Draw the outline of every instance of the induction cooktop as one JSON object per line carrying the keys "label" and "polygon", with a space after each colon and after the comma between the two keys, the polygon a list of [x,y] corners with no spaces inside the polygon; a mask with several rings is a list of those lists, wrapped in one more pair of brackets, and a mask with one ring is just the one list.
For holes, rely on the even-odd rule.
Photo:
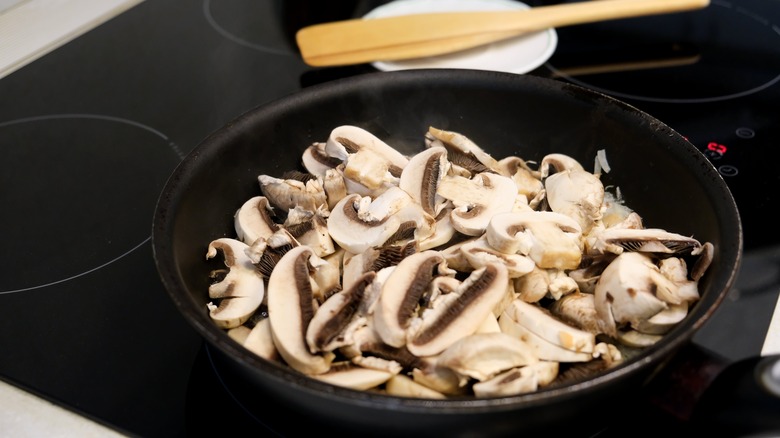
{"label": "induction cooktop", "polygon": [[[293,33],[303,25],[364,15],[382,1],[253,1],[247,0],[193,1],[159,0],[143,2],[0,79],[0,206],[0,223],[5,249],[0,282],[0,378],[126,434],[145,437],[194,435],[227,423],[281,436],[301,432],[276,421],[274,410],[262,410],[224,373],[206,345],[178,314],[158,278],[150,245],[151,220],[158,195],[172,170],[204,137],[244,111],[314,84],[377,70],[371,65],[313,69],[302,62],[294,43]],[[725,365],[780,351],[770,326],[780,294],[780,244],[772,211],[778,201],[780,114],[780,0],[715,0],[704,10],[661,16],[636,18],[557,29],[558,43],[552,58],[529,74],[577,84],[609,94],[658,118],[688,138],[712,161],[734,194],[743,220],[745,249],[740,278],[717,312],[693,339],[696,346]],[[681,426],[681,421],[665,411],[646,411],[659,431]],[[606,426],[588,434],[607,436],[614,430]],[[563,2],[527,1],[530,6]]]}

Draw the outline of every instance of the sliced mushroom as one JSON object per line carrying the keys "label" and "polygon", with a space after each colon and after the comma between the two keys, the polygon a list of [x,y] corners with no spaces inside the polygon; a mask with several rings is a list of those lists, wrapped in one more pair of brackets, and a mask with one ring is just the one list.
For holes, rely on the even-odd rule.
{"label": "sliced mushroom", "polygon": [[350,345],[346,345],[340,349],[340,353],[354,362],[365,366],[384,369],[389,364],[392,371],[396,366],[406,370],[411,370],[416,368],[423,369],[427,368],[431,365],[428,360],[414,356],[404,347],[397,348],[390,346],[383,342],[374,329],[369,318],[367,325],[358,328],[353,334],[354,343]]}
{"label": "sliced mushroom", "polygon": [[343,264],[343,287],[348,288],[361,276],[366,272],[379,271],[384,268],[397,265],[401,260],[419,251],[416,242],[412,241],[405,244],[399,245],[385,245],[369,248],[358,254],[351,254],[346,257]]}
{"label": "sliced mushroom", "polygon": [[312,211],[296,207],[290,210],[283,225],[300,244],[310,246],[319,257],[324,257],[337,251],[328,231],[327,216],[330,213],[321,206],[318,210]]}
{"label": "sliced mushroom", "polygon": [[493,314],[487,316],[481,325],[475,330],[475,334],[478,333],[494,333],[501,332],[500,325],[499,327],[497,317]]}
{"label": "sliced mushroom", "polygon": [[437,193],[437,187],[448,172],[449,166],[446,149],[442,147],[432,147],[413,156],[402,172],[399,183],[399,187],[408,193],[414,201],[421,205],[424,211],[430,215],[436,217],[446,205],[446,199]]}
{"label": "sliced mushroom", "polygon": [[394,176],[399,177],[403,169],[408,162],[408,158],[370,132],[360,127],[349,125],[343,125],[337,127],[332,130],[327,140],[325,149],[328,155],[341,159],[342,161],[347,159],[348,154],[354,153],[364,149],[367,149],[380,155],[391,163],[390,171]]}
{"label": "sliced mushroom", "polygon": [[606,267],[615,257],[611,255],[593,257],[584,255],[579,268],[567,272],[568,276],[574,280],[581,292],[592,294],[595,290],[595,286],[599,279],[603,271]]}
{"label": "sliced mushroom", "polygon": [[648,319],[639,321],[636,327],[636,331],[644,334],[657,335],[662,335],[666,333],[683,320],[687,316],[689,307],[688,302],[683,302],[677,305],[671,305],[666,309],[659,312]]}
{"label": "sliced mushroom", "polygon": [[258,180],[262,193],[270,202],[272,206],[286,212],[293,208],[298,207],[311,211],[315,211],[322,205],[327,205],[327,197],[320,179],[311,179],[305,182],[294,179],[286,179],[278,178],[267,175],[259,175]]}
{"label": "sliced mushroom", "polygon": [[697,281],[688,279],[688,270],[687,265],[684,259],[675,257],[670,257],[659,260],[658,267],[660,272],[677,286],[674,294],[674,298],[666,301],[675,304],[678,302],[695,302],[700,298]]}
{"label": "sliced mushroom", "polygon": [[445,349],[436,360],[437,366],[448,368],[458,373],[480,381],[486,380],[505,370],[534,363],[539,360],[532,347],[519,339],[508,334],[500,332],[493,333],[476,333],[462,338]]}
{"label": "sliced mushroom", "polygon": [[[605,333],[615,338],[619,326],[629,324],[634,327],[639,325],[642,320],[646,320],[668,307],[667,303],[658,297],[660,292],[665,289],[674,288],[674,284],[660,273],[658,269],[646,255],[636,252],[624,252],[607,266],[601,276],[596,286],[594,296],[597,313],[604,324]],[[664,295],[673,295],[668,292]]]}
{"label": "sliced mushroom", "polygon": [[292,248],[300,245],[294,237],[290,234],[288,230],[282,227],[276,231],[266,239],[262,237],[256,239],[252,245],[246,248],[244,252],[261,274],[266,277],[269,277],[275,266],[284,254]]}
{"label": "sliced mushroom", "polygon": [[643,333],[632,329],[622,330],[617,332],[617,340],[623,345],[635,348],[644,348],[652,346],[663,338],[664,335]]}
{"label": "sliced mushroom", "polygon": [[306,334],[306,341],[310,351],[314,353],[325,351],[333,351],[338,348],[352,343],[352,332],[362,323],[361,318],[366,316],[359,313],[360,307],[364,299],[366,291],[370,287],[376,276],[376,272],[366,272],[349,288],[338,292],[327,299],[317,310],[310,322]]}
{"label": "sliced mushroom", "polygon": [[446,399],[445,395],[428,387],[416,382],[412,379],[406,376],[400,374],[394,376],[386,382],[386,390],[388,394],[396,396],[416,398],[437,399]]}
{"label": "sliced mushroom", "polygon": [[450,243],[457,233],[451,222],[451,215],[452,207],[448,206],[443,209],[435,219],[435,223],[433,227],[433,234],[422,239],[418,242],[420,250],[424,250],[438,248]]}
{"label": "sliced mushroom", "polygon": [[399,188],[395,187],[388,190],[374,200],[355,194],[349,195],[340,201],[331,213],[328,222],[328,229],[332,239],[342,247],[354,254],[361,253],[371,247],[380,246],[384,244],[404,226],[411,226],[414,239],[422,239],[432,234],[435,222],[433,218],[425,213],[420,206],[412,201],[408,194]]}
{"label": "sliced mushroom", "polygon": [[548,292],[547,296],[555,300],[559,300],[564,296],[578,290],[578,286],[575,280],[568,276],[564,270],[552,268],[553,269],[548,269],[548,274],[550,281],[548,288]]}
{"label": "sliced mushroom", "polygon": [[327,200],[327,206],[329,210],[333,209],[337,203],[347,195],[347,187],[342,170],[338,168],[328,169],[323,176],[323,189],[325,192]]}
{"label": "sliced mushroom", "polygon": [[534,363],[505,371],[485,381],[473,384],[473,390],[476,397],[482,398],[514,395],[536,391],[540,387],[546,386],[554,380],[558,374],[559,366],[559,362],[547,361],[539,361]]}
{"label": "sliced mushroom", "polygon": [[605,191],[601,180],[594,174],[584,170],[567,170],[550,175],[545,179],[544,184],[547,202],[552,211],[563,214],[572,218],[578,223],[583,234],[587,234],[598,220],[602,219],[602,207]]}
{"label": "sliced mushroom", "polygon": [[589,293],[576,292],[566,295],[555,301],[549,306],[549,310],[560,319],[570,325],[597,335],[604,332],[601,320],[596,310],[594,294]]}
{"label": "sliced mushroom", "polygon": [[243,342],[243,346],[260,357],[272,361],[280,361],[280,356],[274,344],[270,324],[269,318],[263,318],[255,324]]}
{"label": "sliced mushroom", "polygon": [[333,353],[311,354],[306,339],[306,332],[314,314],[312,283],[309,258],[316,257],[312,249],[306,246],[299,246],[290,250],[279,260],[268,281],[268,301],[269,317],[274,343],[286,363],[293,368],[305,374],[312,375],[321,374],[328,371],[335,355]]}
{"label": "sliced mushroom", "polygon": [[596,342],[594,334],[571,326],[560,320],[546,309],[536,304],[528,303],[521,300],[516,300],[505,310],[504,314],[533,333],[545,340],[562,348],[576,352],[592,353]]}
{"label": "sliced mushroom", "polygon": [[498,161],[470,139],[461,133],[429,127],[428,133],[426,135],[426,143],[429,148],[441,146],[447,149],[448,153],[449,159],[460,166],[469,170],[472,174],[484,172],[485,171],[498,172],[500,168]]}
{"label": "sliced mushroom", "polygon": [[543,185],[538,172],[533,170],[527,165],[525,161],[518,157],[514,156],[509,156],[499,161],[499,173],[512,179],[517,186],[518,194],[523,195],[526,200],[526,205],[528,200],[534,199],[543,189]]}
{"label": "sliced mushroom", "polygon": [[305,169],[312,174],[324,178],[327,172],[333,169],[342,163],[342,160],[336,157],[332,157],[327,154],[325,150],[325,142],[317,142],[313,143],[305,149],[302,155],[302,163]]}
{"label": "sliced mushroom", "polygon": [[701,250],[701,243],[696,239],[656,228],[637,229],[616,227],[605,229],[594,235],[594,239],[590,245],[589,251],[597,253],[609,253],[620,254],[626,251],[631,251],[662,254],[680,254],[684,253],[699,254]]}
{"label": "sliced mushroom", "polygon": [[482,236],[461,246],[460,248],[465,258],[474,270],[483,267],[487,264],[492,262],[501,263],[506,266],[508,274],[511,279],[521,277],[533,271],[536,263],[528,257],[520,254],[506,254],[496,250],[490,245],[486,239]]}
{"label": "sliced mushroom", "polygon": [[464,395],[468,390],[469,377],[461,375],[450,369],[445,367],[437,366],[433,357],[431,363],[419,368],[412,369],[412,379],[416,382],[437,392],[447,395]]}
{"label": "sliced mushroom", "polygon": [[499,251],[509,254],[516,253],[527,255],[541,268],[570,269],[576,269],[582,260],[581,229],[578,223],[568,216],[559,213],[544,211],[528,211],[526,212],[514,212],[497,214],[491,218],[485,235],[490,245]]}
{"label": "sliced mushroom", "polygon": [[234,216],[234,224],[238,239],[249,245],[253,243],[260,237],[267,238],[279,229],[279,225],[272,219],[273,210],[267,198],[263,196],[255,196],[246,201],[236,212]]}
{"label": "sliced mushroom", "polygon": [[540,178],[544,181],[548,176],[557,172],[563,172],[569,170],[583,170],[582,165],[575,159],[569,155],[558,153],[550,153],[543,158],[540,165]]}
{"label": "sliced mushroom", "polygon": [[507,177],[492,173],[483,172],[469,179],[461,176],[449,176],[443,179],[438,186],[437,193],[452,202],[455,207],[450,214],[450,220],[454,228],[461,233],[471,236],[478,236],[484,233],[491,218],[497,214],[511,211],[514,204],[506,200],[514,200],[517,195],[517,190],[513,181]]}
{"label": "sliced mushroom", "polygon": [[398,185],[398,177],[393,175],[390,171],[391,163],[379,154],[369,149],[362,149],[354,153],[349,154],[347,158],[344,162],[344,168],[343,173],[344,177],[358,183],[374,193],[378,190],[392,186]]}
{"label": "sliced mushroom", "polygon": [[406,345],[408,336],[407,331],[418,309],[420,301],[434,278],[441,275],[451,275],[450,271],[446,266],[444,259],[438,252],[429,250],[413,254],[401,260],[391,274],[385,281],[374,312],[374,326],[381,339],[390,346],[399,347]]}
{"label": "sliced mushroom", "polygon": [[532,271],[524,275],[513,280],[513,286],[518,298],[530,303],[534,303],[539,301],[547,295],[549,291],[550,280],[548,270],[540,268],[535,265]]}
{"label": "sliced mushroom", "polygon": [[501,263],[489,263],[484,267],[474,271],[462,282],[456,291],[442,296],[442,300],[437,305],[423,313],[419,321],[413,329],[414,334],[411,340],[407,343],[407,347],[411,353],[421,357],[436,355],[444,350],[458,340],[473,333],[504,297],[507,291],[508,279],[507,268]]}
{"label": "sliced mushroom", "polygon": [[230,338],[241,344],[245,341],[252,329],[244,325],[239,325],[241,326],[234,327],[226,330],[226,332]]}
{"label": "sliced mushroom", "polygon": [[314,376],[313,377],[318,380],[338,386],[359,390],[367,390],[381,385],[385,383],[397,374],[390,371],[368,368],[356,365],[351,362],[346,361],[342,362],[336,362],[332,364],[331,368],[328,372]]}
{"label": "sliced mushroom", "polygon": [[517,338],[531,346],[534,350],[537,357],[541,360],[559,362],[587,362],[592,360],[592,354],[587,352],[577,351],[563,347],[559,344],[548,340],[533,332],[515,319],[510,308],[508,309],[499,317],[498,321],[502,332]]}
{"label": "sliced mushroom", "polygon": [[211,242],[208,247],[206,258],[210,259],[216,257],[219,251],[223,254],[225,266],[229,269],[226,275],[219,281],[209,286],[209,298],[220,300],[218,305],[208,304],[209,314],[212,320],[221,328],[227,329],[239,326],[248,320],[264,300],[265,288],[263,278],[255,269],[251,261],[245,254],[246,244],[238,240],[229,238],[220,238]]}

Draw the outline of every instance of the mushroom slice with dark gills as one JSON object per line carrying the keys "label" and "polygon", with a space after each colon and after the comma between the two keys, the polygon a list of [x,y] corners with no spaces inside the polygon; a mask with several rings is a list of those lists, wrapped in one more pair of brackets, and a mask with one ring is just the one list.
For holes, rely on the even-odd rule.
{"label": "mushroom slice with dark gills", "polygon": [[401,230],[409,230],[412,238],[416,240],[424,239],[433,233],[435,225],[435,219],[423,211],[420,205],[414,202],[408,194],[398,187],[392,187],[374,199],[354,194],[349,195],[340,201],[332,211],[328,220],[328,230],[331,237],[337,244],[351,253],[356,254],[360,253],[371,247],[380,246],[386,243]]}
{"label": "mushroom slice with dark gills", "polygon": [[459,374],[481,381],[486,380],[501,372],[514,368],[531,364],[539,361],[532,347],[519,339],[508,334],[498,332],[496,333],[476,333],[463,337],[449,346],[435,359],[437,366],[448,368]]}
{"label": "mushroom slice with dark gills", "polygon": [[337,127],[332,130],[326,142],[325,151],[329,156],[337,158],[343,162],[347,160],[350,154],[354,154],[363,150],[371,151],[381,157],[389,163],[388,170],[393,177],[400,177],[402,171],[409,161],[407,157],[372,133],[360,127],[349,125],[343,125]]}
{"label": "mushroom slice with dark gills", "polygon": [[307,210],[299,207],[294,208],[289,211],[283,225],[300,244],[310,246],[319,257],[324,257],[335,252],[336,249],[333,241],[328,231],[327,220],[329,213],[324,205],[318,208],[314,211]]}
{"label": "mushroom slice with dark gills", "polygon": [[271,273],[278,262],[285,253],[291,249],[301,244],[292,236],[288,230],[282,227],[280,228],[267,238],[261,237],[257,239],[249,246],[244,251],[260,273],[267,278]]}
{"label": "mushroom slice with dark gills", "polygon": [[285,362],[294,369],[308,375],[322,374],[328,371],[335,356],[333,353],[311,354],[306,339],[306,332],[315,312],[312,279],[310,275],[312,265],[310,259],[317,257],[311,248],[304,246],[299,246],[290,250],[279,260],[268,281],[268,310],[274,344]]}
{"label": "mushroom slice with dark gills", "polygon": [[358,254],[351,254],[344,258],[342,273],[343,282],[343,287],[347,288],[365,273],[373,271],[376,272],[386,267],[396,266],[401,260],[419,251],[415,240],[401,244],[392,244],[369,248]]}
{"label": "mushroom slice with dark gills", "polygon": [[595,305],[595,296],[591,293],[574,292],[566,295],[555,301],[549,306],[549,310],[557,317],[568,324],[596,335],[604,332],[601,320],[598,316]]}
{"label": "mushroom slice with dark gills", "polygon": [[539,361],[534,363],[502,372],[487,380],[473,384],[474,395],[479,398],[505,396],[508,396],[532,392],[553,382],[558,375],[559,367],[559,363],[552,361]]}
{"label": "mushroom slice with dark gills", "polygon": [[502,159],[498,162],[499,166],[499,173],[512,179],[515,183],[519,194],[524,196],[529,201],[535,198],[542,191],[544,187],[540,177],[539,172],[531,169],[524,160],[519,157],[514,156],[510,156]]}
{"label": "mushroom slice with dark gills", "polygon": [[458,166],[463,168],[474,174],[488,171],[498,173],[500,168],[498,161],[470,139],[464,135],[458,132],[443,130],[430,126],[425,136],[427,147],[431,148],[436,147],[444,147],[448,153],[448,159]]}
{"label": "mushroom slice with dark gills", "polygon": [[573,219],[568,216],[558,213],[546,211],[525,211],[498,214],[492,217],[486,230],[485,236],[490,245],[497,250],[508,254],[519,253],[529,256],[540,268],[571,269],[576,269],[580,264],[582,256],[581,229],[579,224]]}
{"label": "mushroom slice with dark gills", "polygon": [[228,238],[220,238],[211,242],[208,247],[206,259],[215,258],[220,251],[224,258],[224,263],[228,270],[224,277],[209,286],[209,297],[214,300],[219,300],[219,304],[208,303],[209,314],[212,320],[220,327],[226,329],[237,327],[247,321],[262,303],[265,293],[264,280],[245,253],[247,245],[239,240]]}
{"label": "mushroom slice with dark gills", "polygon": [[583,166],[575,159],[569,155],[558,153],[554,153],[544,156],[539,167],[539,172],[540,179],[544,180],[549,176],[557,172],[576,170],[584,170]]}
{"label": "mushroom slice with dark gills", "polygon": [[319,306],[309,324],[306,333],[306,341],[311,352],[316,353],[327,351],[333,351],[340,347],[353,343],[352,335],[355,329],[361,325],[365,325],[366,312],[360,312],[361,306],[367,296],[376,276],[376,272],[371,271],[364,274],[348,288],[333,294]]}
{"label": "mushroom slice with dark gills", "polygon": [[453,206],[449,205],[442,209],[435,218],[434,232],[429,236],[420,240],[419,245],[420,250],[432,249],[442,247],[450,242],[457,235],[457,230],[452,226],[451,217]]}
{"label": "mushroom slice with dark gills", "polygon": [[605,193],[604,187],[599,177],[585,170],[574,169],[555,173],[547,177],[544,182],[547,203],[552,211],[566,215],[574,219],[579,224],[583,234],[588,234],[597,222],[601,219],[603,214],[602,209]]}
{"label": "mushroom slice with dark gills", "polygon": [[312,174],[320,177],[325,178],[326,172],[333,169],[342,164],[343,160],[336,157],[330,157],[325,150],[326,142],[315,142],[306,148],[302,154],[302,164],[307,171]]}
{"label": "mushroom slice with dark gills", "polygon": [[435,277],[445,275],[451,276],[456,273],[448,268],[442,255],[436,251],[429,250],[413,254],[401,260],[382,285],[382,289],[374,313],[374,327],[378,335],[387,344],[396,348],[405,346],[409,335],[408,331],[413,320],[417,314],[422,300],[430,284]]}
{"label": "mushroom slice with dark gills", "polygon": [[277,230],[280,226],[273,220],[273,210],[267,198],[263,196],[255,196],[246,201],[236,212],[234,216],[234,225],[238,239],[249,245],[253,243],[260,237],[267,238]]}
{"label": "mushroom slice with dark gills", "polygon": [[432,308],[424,310],[419,318],[412,323],[409,331],[412,335],[407,343],[408,350],[413,354],[421,357],[437,355],[455,342],[464,337],[474,333],[505,297],[508,287],[508,276],[506,267],[500,263],[489,263],[484,267],[473,271],[459,286],[455,291],[442,296]]}
{"label": "mushroom slice with dark gills", "polygon": [[634,328],[639,327],[643,321],[649,319],[672,305],[678,305],[685,301],[680,295],[680,286],[665,276],[649,255],[637,252],[624,252],[605,268],[596,286],[594,295],[596,308],[599,318],[603,321],[606,334],[616,337],[618,329],[628,325]]}
{"label": "mushroom slice with dark gills", "polygon": [[297,207],[311,211],[315,211],[322,205],[327,205],[327,196],[324,190],[321,179],[317,178],[310,178],[305,181],[291,178],[279,178],[267,175],[259,175],[258,180],[263,195],[270,201],[272,206],[284,212]]}
{"label": "mushroom slice with dark gills", "polygon": [[626,251],[631,251],[670,255],[688,253],[695,255],[702,253],[702,244],[696,239],[657,228],[644,228],[640,229],[617,227],[612,227],[597,231],[587,238],[587,253],[600,254],[608,253],[620,254]]}
{"label": "mushroom slice with dark gills", "polygon": [[450,215],[451,224],[458,232],[471,236],[478,236],[483,234],[489,222],[494,215],[512,210],[517,193],[516,185],[510,178],[493,173],[484,172],[476,175],[472,178],[467,178],[460,176],[448,176],[442,179],[437,189],[438,194],[451,201],[454,207]]}
{"label": "mushroom slice with dark gills", "polygon": [[460,250],[473,269],[478,269],[492,262],[502,263],[506,266],[509,278],[516,278],[521,277],[531,272],[536,266],[533,260],[526,256],[517,253],[511,254],[506,254],[496,250],[487,241],[484,236],[482,236],[461,246]]}
{"label": "mushroom slice with dark gills", "polygon": [[447,204],[447,199],[437,193],[438,185],[448,172],[450,165],[447,159],[447,150],[443,147],[432,147],[411,157],[400,178],[399,187],[408,193],[414,201],[421,205],[424,211],[435,218]]}

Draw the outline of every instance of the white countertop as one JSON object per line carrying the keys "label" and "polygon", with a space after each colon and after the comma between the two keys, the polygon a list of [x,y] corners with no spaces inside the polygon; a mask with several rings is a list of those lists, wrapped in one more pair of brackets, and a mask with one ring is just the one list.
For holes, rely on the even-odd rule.
{"label": "white countertop", "polygon": [[124,435],[31,394],[7,383],[0,381],[0,430],[2,430],[2,436],[20,438],[32,437],[65,438],[89,438],[96,437],[104,438],[123,437]]}

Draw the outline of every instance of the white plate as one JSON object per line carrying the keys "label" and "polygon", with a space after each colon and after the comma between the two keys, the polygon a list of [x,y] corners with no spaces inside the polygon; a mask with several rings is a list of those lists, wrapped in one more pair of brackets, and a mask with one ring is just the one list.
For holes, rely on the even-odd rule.
{"label": "white plate", "polygon": [[[428,68],[456,68],[500,71],[521,74],[534,70],[548,60],[554,52],[557,45],[557,34],[553,28],[495,43],[446,55],[401,61],[386,61],[371,63],[376,68],[383,71]],[[375,8],[363,17],[368,19],[429,12],[456,12],[513,10],[530,8],[526,4],[510,0],[397,0]]]}

